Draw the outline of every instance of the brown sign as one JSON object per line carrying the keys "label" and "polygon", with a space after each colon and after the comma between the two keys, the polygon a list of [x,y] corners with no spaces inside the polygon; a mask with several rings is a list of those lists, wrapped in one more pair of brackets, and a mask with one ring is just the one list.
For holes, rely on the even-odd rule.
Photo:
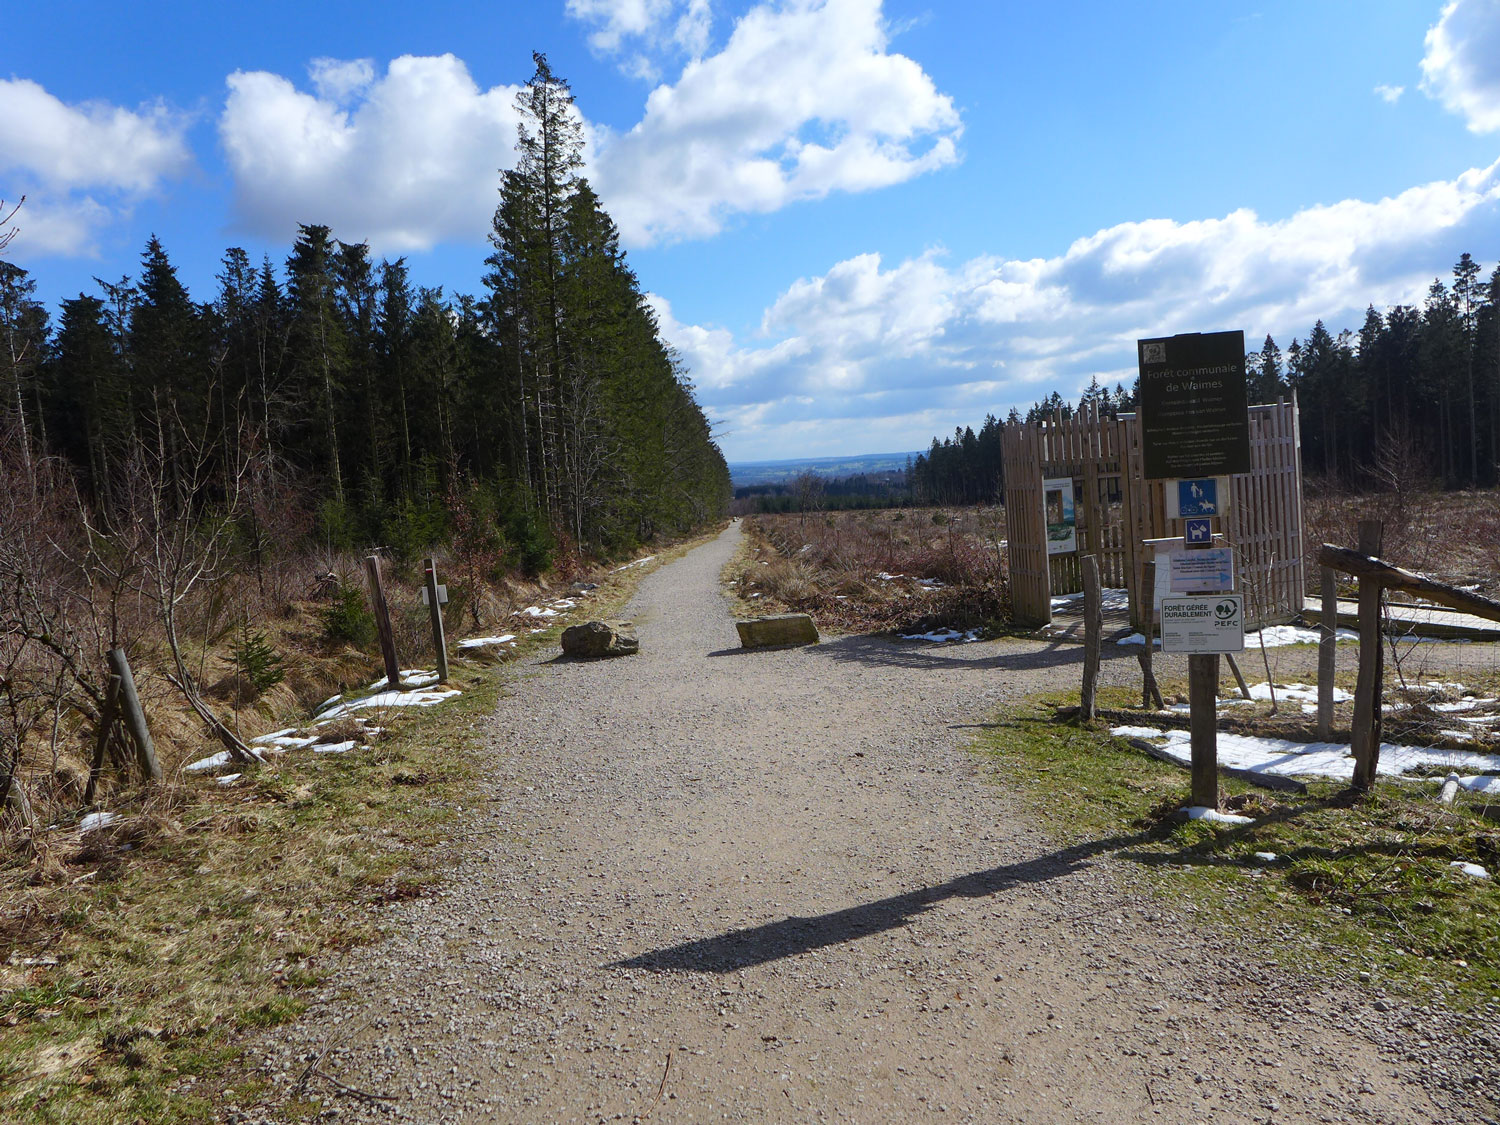
{"label": "brown sign", "polygon": [[1139,402],[1146,478],[1151,479],[1202,478],[1249,472],[1251,467],[1243,331],[1199,333],[1138,341],[1140,385]]}

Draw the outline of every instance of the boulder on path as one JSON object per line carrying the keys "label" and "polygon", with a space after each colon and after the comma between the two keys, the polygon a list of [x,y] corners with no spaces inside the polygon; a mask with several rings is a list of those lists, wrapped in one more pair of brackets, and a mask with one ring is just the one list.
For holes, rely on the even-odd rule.
{"label": "boulder on path", "polygon": [[810,616],[804,613],[790,613],[736,621],[736,625],[742,647],[747,648],[815,644],[819,642],[819,634]]}
{"label": "boulder on path", "polygon": [[586,623],[569,627],[561,635],[561,646],[565,655],[583,658],[602,658],[635,654],[639,648],[639,641],[626,623],[611,625],[602,621],[591,621]]}

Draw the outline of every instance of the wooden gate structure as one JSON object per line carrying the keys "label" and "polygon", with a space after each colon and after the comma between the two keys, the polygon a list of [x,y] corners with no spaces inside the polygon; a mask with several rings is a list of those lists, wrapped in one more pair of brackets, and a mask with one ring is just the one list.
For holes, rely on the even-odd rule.
{"label": "wooden gate structure", "polygon": [[[1130,619],[1138,628],[1147,618],[1152,599],[1141,596],[1142,572],[1147,559],[1144,540],[1184,534],[1182,520],[1168,520],[1163,482],[1145,480],[1140,421],[1136,415],[1100,416],[1092,405],[1066,418],[1057,415],[1037,423],[1009,423],[1002,428],[1010,588],[1014,618],[1019,625],[1044,626],[1052,623],[1051,597],[1082,590],[1079,559],[1088,553],[1097,556],[1102,585],[1129,590]],[[1230,477],[1230,510],[1220,527],[1235,553],[1239,588],[1246,594],[1247,628],[1292,621],[1303,609],[1302,481],[1297,402],[1293,400],[1249,407],[1252,472]],[[1074,482],[1077,553],[1048,556],[1042,481],[1070,477]]]}

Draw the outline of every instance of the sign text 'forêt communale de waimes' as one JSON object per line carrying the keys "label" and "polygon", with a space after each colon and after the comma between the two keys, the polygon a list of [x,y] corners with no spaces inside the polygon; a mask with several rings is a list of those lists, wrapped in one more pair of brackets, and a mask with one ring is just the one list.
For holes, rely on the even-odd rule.
{"label": "sign text 'for\u00eat communale de waimes'", "polygon": [[1138,341],[1140,385],[1139,404],[1146,478],[1151,479],[1199,478],[1248,473],[1251,467],[1243,331],[1180,335]]}

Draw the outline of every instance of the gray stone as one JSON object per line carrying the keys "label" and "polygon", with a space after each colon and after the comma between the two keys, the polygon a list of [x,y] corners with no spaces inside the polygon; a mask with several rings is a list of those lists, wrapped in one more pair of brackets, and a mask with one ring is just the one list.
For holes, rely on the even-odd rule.
{"label": "gray stone", "polygon": [[561,637],[561,644],[564,654],[584,658],[600,658],[628,655],[638,652],[639,641],[626,623],[611,625],[601,621],[592,621],[565,629]]}
{"label": "gray stone", "polygon": [[742,647],[747,648],[815,644],[819,642],[819,634],[810,616],[804,613],[792,613],[735,621]]}

